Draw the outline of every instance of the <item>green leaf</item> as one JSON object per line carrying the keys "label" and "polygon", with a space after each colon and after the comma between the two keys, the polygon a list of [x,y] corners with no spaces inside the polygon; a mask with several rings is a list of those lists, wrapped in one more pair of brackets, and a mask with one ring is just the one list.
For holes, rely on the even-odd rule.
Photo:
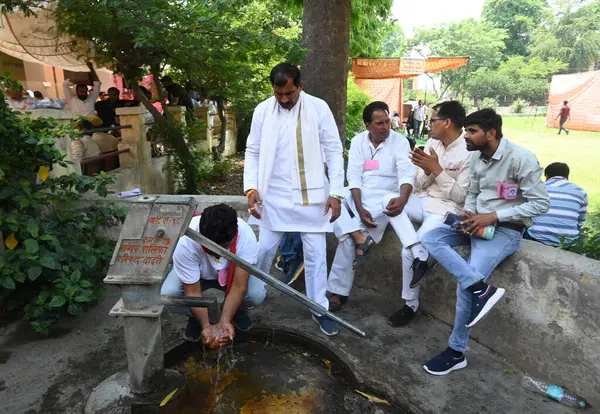
{"label": "green leaf", "polygon": [[65,288],[64,293],[67,297],[71,298],[75,293],[79,291],[79,287],[75,285],[70,285]]}
{"label": "green leaf", "polygon": [[23,243],[28,253],[33,254],[37,253],[39,251],[39,247],[38,242],[34,239],[29,238],[31,239],[26,239]]}
{"label": "green leaf", "polygon": [[13,276],[12,276],[14,280],[20,283],[22,283],[25,281],[26,277],[26,275],[25,274],[21,272],[16,272],[18,273],[13,274]]}
{"label": "green leaf", "polygon": [[75,316],[79,316],[83,314],[83,307],[80,305],[75,303],[71,303],[68,307],[68,313]]}
{"label": "green leaf", "polygon": [[70,280],[75,284],[80,281],[81,275],[81,274],[79,270],[75,270],[71,275]]}
{"label": "green leaf", "polygon": [[15,284],[13,279],[9,276],[5,276],[1,279],[0,280],[0,285],[6,289],[15,290]]}
{"label": "green leaf", "polygon": [[37,298],[43,302],[45,302],[48,298],[50,294],[48,291],[42,291]]}
{"label": "green leaf", "polygon": [[26,228],[28,232],[33,236],[31,237],[38,237],[39,233],[39,227],[38,225],[33,219],[29,219],[27,222],[27,226]]}
{"label": "green leaf", "polygon": [[47,234],[43,234],[45,235],[40,236],[40,240],[46,241],[50,241],[57,240],[55,236]]}
{"label": "green leaf", "polygon": [[95,256],[91,255],[88,255],[86,258],[86,263],[89,268],[92,269],[95,267],[96,263],[97,260]]}
{"label": "green leaf", "polygon": [[88,288],[92,287],[92,283],[87,280],[82,280],[79,282],[79,286],[82,288]]}
{"label": "green leaf", "polygon": [[58,263],[57,265],[56,256],[53,254],[48,254],[43,256],[40,260],[40,264],[44,267],[51,269],[57,269]]}
{"label": "green leaf", "polygon": [[66,303],[66,297],[61,295],[62,296],[54,296],[50,302],[48,306],[56,308],[61,307]]}
{"label": "green leaf", "polygon": [[31,281],[35,281],[40,275],[42,272],[42,268],[39,266],[33,266],[28,269],[28,276]]}
{"label": "green leaf", "polygon": [[95,296],[92,291],[88,290],[81,290],[78,295],[74,297],[75,302],[82,303],[89,302],[95,299]]}

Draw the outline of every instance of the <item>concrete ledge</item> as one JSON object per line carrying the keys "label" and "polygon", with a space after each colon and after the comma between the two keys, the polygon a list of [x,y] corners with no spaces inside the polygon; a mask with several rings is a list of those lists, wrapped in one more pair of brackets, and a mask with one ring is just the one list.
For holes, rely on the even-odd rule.
{"label": "concrete ledge", "polygon": [[[580,394],[595,407],[600,407],[600,262],[585,257],[530,241],[523,241],[521,249],[502,263],[492,274],[491,281],[507,290],[505,297],[489,315],[473,329],[470,337],[511,361],[519,368],[533,375],[564,386]],[[393,232],[387,231],[381,244],[372,251],[365,270],[357,273],[354,284],[354,289],[367,288],[373,289],[399,303],[402,289],[400,243]],[[420,306],[428,313],[452,326],[454,322],[456,298],[456,279],[438,264],[429,271],[422,285]],[[458,251],[466,257],[469,249],[465,248]],[[333,247],[335,240],[330,240],[329,246]]]}
{"label": "concrete ledge", "polygon": [[[507,289],[505,297],[493,312],[472,331],[472,339],[505,357],[519,368],[533,375],[564,386],[580,394],[596,407],[600,407],[600,314],[600,262],[578,255],[525,240],[519,251],[504,261],[491,276],[492,282]],[[357,273],[354,284],[354,295],[363,290],[373,290],[397,305],[401,304],[401,245],[394,233],[388,230],[379,246],[373,249],[368,260],[369,264]],[[428,274],[422,284],[421,307],[436,318],[452,326],[454,321],[456,280],[437,264]],[[242,196],[201,196],[192,196],[199,201],[198,211],[218,203],[227,203],[236,209],[241,217],[248,218],[246,198]],[[328,235],[328,251],[331,258],[337,244],[335,236]],[[445,348],[445,341],[434,346],[439,350]],[[118,201],[126,207],[131,203],[126,199]],[[461,254],[466,255],[469,249],[462,249]],[[120,229],[115,229],[115,239]]]}

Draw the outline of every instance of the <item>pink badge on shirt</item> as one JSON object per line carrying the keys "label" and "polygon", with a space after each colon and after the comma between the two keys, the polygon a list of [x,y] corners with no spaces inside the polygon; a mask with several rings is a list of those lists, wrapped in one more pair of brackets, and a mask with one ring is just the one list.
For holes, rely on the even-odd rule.
{"label": "pink badge on shirt", "polygon": [[228,271],[226,267],[225,269],[221,270],[218,271],[218,281],[220,286],[225,286],[227,285],[228,275]]}
{"label": "pink badge on shirt", "polygon": [[504,182],[500,180],[497,184],[497,194],[499,198],[503,198],[508,200],[512,200],[517,198],[518,192],[518,185]]}
{"label": "pink badge on shirt", "polygon": [[378,160],[366,160],[364,164],[364,171],[371,171],[378,170]]}

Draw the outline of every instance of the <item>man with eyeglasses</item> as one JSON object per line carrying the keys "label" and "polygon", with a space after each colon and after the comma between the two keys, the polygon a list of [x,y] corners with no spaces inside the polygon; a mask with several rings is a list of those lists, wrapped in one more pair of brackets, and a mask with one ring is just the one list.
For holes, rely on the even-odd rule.
{"label": "man with eyeglasses", "polygon": [[[252,321],[246,309],[261,304],[266,296],[265,284],[260,280],[184,235],[178,242],[173,257],[173,268],[163,283],[160,294],[175,296],[203,296],[203,291],[210,289],[217,289],[225,292],[225,299],[219,323],[213,326],[209,322],[207,309],[194,307],[174,310],[184,312],[190,316],[183,336],[185,340],[192,342],[201,341],[212,348],[222,347],[233,339],[235,335],[234,327],[241,331],[246,331],[252,328]],[[192,218],[189,227],[251,264],[256,265],[258,257],[258,244],[253,230],[246,222],[239,218],[233,208],[224,203],[206,208],[201,215]]]}
{"label": "man with eyeglasses", "polygon": [[[407,325],[414,317],[419,305],[420,282],[428,267],[429,254],[420,241],[422,236],[429,231],[443,225],[444,215],[448,212],[461,214],[469,185],[469,155],[463,135],[462,127],[466,114],[462,105],[456,101],[447,101],[434,106],[429,124],[432,139],[428,140],[424,149],[415,149],[411,157],[412,163],[418,167],[414,182],[414,191],[400,217],[405,224],[403,229],[402,270],[403,283],[402,296],[406,304],[388,319],[389,326],[395,327]],[[414,230],[413,224],[420,225],[418,232]]]}

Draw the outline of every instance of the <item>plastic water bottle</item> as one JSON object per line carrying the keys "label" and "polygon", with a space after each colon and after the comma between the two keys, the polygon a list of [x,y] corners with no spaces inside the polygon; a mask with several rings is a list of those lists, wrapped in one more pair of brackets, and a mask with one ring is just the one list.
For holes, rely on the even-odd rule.
{"label": "plastic water bottle", "polygon": [[547,383],[543,381],[535,379],[526,375],[521,382],[523,387],[531,391],[548,396],[566,406],[570,407],[581,408],[581,409],[585,408],[587,404],[585,400],[573,393],[566,390],[559,386]]}

